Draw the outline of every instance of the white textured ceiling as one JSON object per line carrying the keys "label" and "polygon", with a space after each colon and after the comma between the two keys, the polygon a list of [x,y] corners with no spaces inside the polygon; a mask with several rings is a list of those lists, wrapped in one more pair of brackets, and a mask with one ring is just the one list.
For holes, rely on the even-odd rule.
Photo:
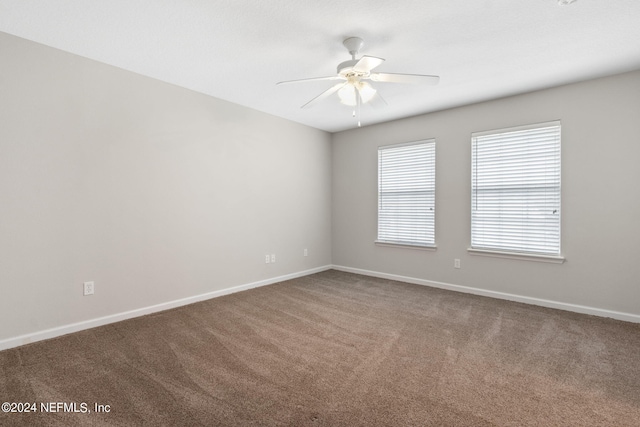
{"label": "white textured ceiling", "polygon": [[640,0],[580,0],[568,6],[559,6],[556,0],[189,0],[0,0],[0,31],[34,41],[330,132],[356,127],[350,108],[339,103],[336,96],[306,110],[299,107],[335,82],[313,82],[302,85],[276,86],[277,81],[332,75],[338,63],[350,58],[341,41],[350,35],[366,39],[361,53],[387,59],[376,71],[440,75],[438,86],[421,86],[375,83],[389,105],[381,110],[363,106],[361,122],[365,125],[640,68]]}

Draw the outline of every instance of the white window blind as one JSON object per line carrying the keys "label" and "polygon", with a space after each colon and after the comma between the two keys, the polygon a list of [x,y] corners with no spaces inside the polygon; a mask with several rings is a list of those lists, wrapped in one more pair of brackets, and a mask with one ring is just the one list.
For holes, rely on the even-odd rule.
{"label": "white window blind", "polygon": [[435,140],[431,139],[414,143],[379,147],[378,154],[378,242],[418,246],[435,246]]}
{"label": "white window blind", "polygon": [[471,248],[478,249],[556,256],[560,255],[560,167],[560,151],[561,129],[559,121],[536,125],[472,134],[472,191]]}

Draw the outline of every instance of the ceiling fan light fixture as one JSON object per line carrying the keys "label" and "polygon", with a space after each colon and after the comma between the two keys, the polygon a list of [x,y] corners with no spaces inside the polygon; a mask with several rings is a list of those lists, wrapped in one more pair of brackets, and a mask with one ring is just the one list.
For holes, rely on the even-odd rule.
{"label": "ceiling fan light fixture", "polygon": [[359,92],[362,103],[366,103],[370,101],[374,97],[376,93],[376,89],[373,88],[369,83],[365,82],[359,82],[358,87]]}
{"label": "ceiling fan light fixture", "polygon": [[376,95],[376,90],[369,83],[360,81],[356,82],[350,82],[342,87],[338,92],[338,96],[343,104],[350,106],[357,106],[356,90],[358,91],[362,104],[368,103]]}
{"label": "ceiling fan light fixture", "polygon": [[338,95],[340,99],[340,102],[346,105],[351,106],[356,106],[356,97],[355,86],[352,84],[346,84],[338,91]]}

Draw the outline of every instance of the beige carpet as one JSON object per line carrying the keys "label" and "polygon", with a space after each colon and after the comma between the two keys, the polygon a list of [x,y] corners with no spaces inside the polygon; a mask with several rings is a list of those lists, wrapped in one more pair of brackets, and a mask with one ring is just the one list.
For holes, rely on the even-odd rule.
{"label": "beige carpet", "polygon": [[[0,425],[62,425],[355,426],[640,426],[640,325],[480,297],[334,271],[326,272],[1,352],[0,401],[36,402],[38,413],[0,413]],[[41,402],[72,402],[80,412],[86,403],[87,413],[63,412],[41,413]],[[94,413],[94,403],[109,405],[110,412]]]}

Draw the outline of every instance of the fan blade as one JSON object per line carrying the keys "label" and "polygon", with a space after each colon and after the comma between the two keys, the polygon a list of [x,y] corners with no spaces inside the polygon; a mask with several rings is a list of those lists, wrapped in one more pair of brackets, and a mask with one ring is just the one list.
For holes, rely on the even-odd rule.
{"label": "fan blade", "polygon": [[383,108],[389,105],[388,104],[384,98],[378,93],[380,92],[376,92],[376,93],[368,103],[369,104],[374,108],[377,109]]}
{"label": "fan blade", "polygon": [[401,83],[418,84],[429,84],[434,85],[438,83],[440,78],[437,76],[428,75],[408,74],[384,73],[373,73],[369,76],[372,81],[381,82]]}
{"label": "fan blade", "polygon": [[349,83],[345,82],[343,83],[338,83],[314,98],[302,106],[300,108],[308,108],[325,99],[335,93],[343,87]]}
{"label": "fan blade", "polygon": [[286,81],[282,81],[275,84],[277,85],[295,83],[301,83],[303,82],[318,81],[333,80],[344,79],[340,76],[330,76],[328,77],[323,77],[311,78],[294,80]]}
{"label": "fan blade", "polygon": [[381,58],[370,56],[365,55],[354,65],[353,70],[359,72],[367,73],[381,64],[386,60]]}

